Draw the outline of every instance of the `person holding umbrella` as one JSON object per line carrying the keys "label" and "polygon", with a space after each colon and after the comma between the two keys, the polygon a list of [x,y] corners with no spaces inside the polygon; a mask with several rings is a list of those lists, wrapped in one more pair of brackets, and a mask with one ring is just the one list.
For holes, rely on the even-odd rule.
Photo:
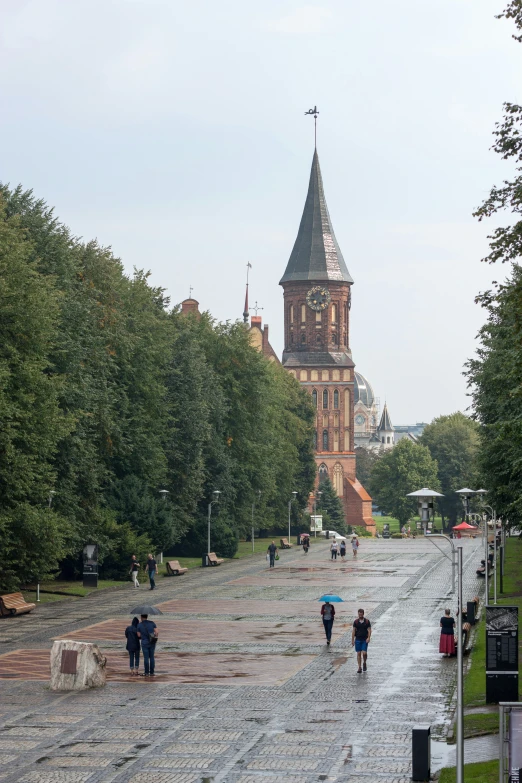
{"label": "person holding umbrella", "polygon": [[325,601],[321,609],[321,614],[327,642],[327,646],[330,646],[333,624],[335,617],[335,609],[332,602],[342,602],[343,599],[335,595],[324,595],[318,601]]}
{"label": "person holding umbrella", "polygon": [[138,675],[139,671],[140,645],[137,631],[137,627],[139,623],[138,617],[135,616],[132,621],[131,625],[128,626],[125,631],[125,635],[127,639],[126,648],[129,653],[130,663],[130,669],[131,675]]}

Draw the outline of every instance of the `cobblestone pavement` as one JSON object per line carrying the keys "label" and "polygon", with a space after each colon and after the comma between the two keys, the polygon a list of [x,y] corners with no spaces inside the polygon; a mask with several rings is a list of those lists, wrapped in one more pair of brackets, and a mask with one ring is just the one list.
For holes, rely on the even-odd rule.
{"label": "cobblestone pavement", "polygon": [[[428,540],[362,540],[357,561],[330,561],[326,542],[314,542],[307,557],[298,549],[281,552],[281,559],[271,572],[262,557],[227,563],[214,569],[197,569],[180,578],[160,579],[153,600],[166,613],[158,619],[157,682],[127,677],[121,634],[129,608],[139,600],[150,600],[150,592],[128,586],[79,601],[43,605],[30,615],[0,620],[0,781],[27,783],[124,783],[310,783],[317,781],[396,783],[411,780],[411,727],[418,723],[430,723],[433,737],[443,739],[449,722],[456,661],[438,656],[439,619],[446,605],[456,610],[456,599],[450,595],[450,564]],[[46,660],[53,638],[73,636],[99,642],[109,657],[109,684],[103,689],[81,693],[51,693],[47,687]],[[374,626],[367,673],[358,676],[349,627],[359,604],[364,607]],[[337,592],[347,603],[338,605],[332,647],[326,648],[317,599],[324,592]],[[465,601],[483,588],[474,575],[481,551],[480,541],[464,540]],[[36,665],[40,679],[27,679]]]}

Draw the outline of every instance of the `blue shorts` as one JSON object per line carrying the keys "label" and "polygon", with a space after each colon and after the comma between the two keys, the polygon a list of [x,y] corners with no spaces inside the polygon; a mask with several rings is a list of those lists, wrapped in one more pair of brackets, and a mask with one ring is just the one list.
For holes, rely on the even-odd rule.
{"label": "blue shorts", "polygon": [[355,642],[355,651],[358,652],[366,652],[368,648],[368,645],[366,640],[362,640],[356,639]]}

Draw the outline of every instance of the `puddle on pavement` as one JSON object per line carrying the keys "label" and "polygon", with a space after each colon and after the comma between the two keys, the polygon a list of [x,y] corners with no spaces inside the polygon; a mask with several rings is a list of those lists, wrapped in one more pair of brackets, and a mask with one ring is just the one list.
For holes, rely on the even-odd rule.
{"label": "puddle on pavement", "polygon": [[455,746],[450,746],[445,742],[431,739],[431,773],[436,772],[446,766],[455,766]]}

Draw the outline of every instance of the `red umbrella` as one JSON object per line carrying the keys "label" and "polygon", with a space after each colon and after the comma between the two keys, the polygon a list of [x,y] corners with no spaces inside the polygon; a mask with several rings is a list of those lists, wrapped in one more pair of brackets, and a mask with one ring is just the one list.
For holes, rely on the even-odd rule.
{"label": "red umbrella", "polygon": [[460,523],[460,524],[453,527],[453,530],[477,530],[477,526],[471,525],[464,521],[464,522]]}

